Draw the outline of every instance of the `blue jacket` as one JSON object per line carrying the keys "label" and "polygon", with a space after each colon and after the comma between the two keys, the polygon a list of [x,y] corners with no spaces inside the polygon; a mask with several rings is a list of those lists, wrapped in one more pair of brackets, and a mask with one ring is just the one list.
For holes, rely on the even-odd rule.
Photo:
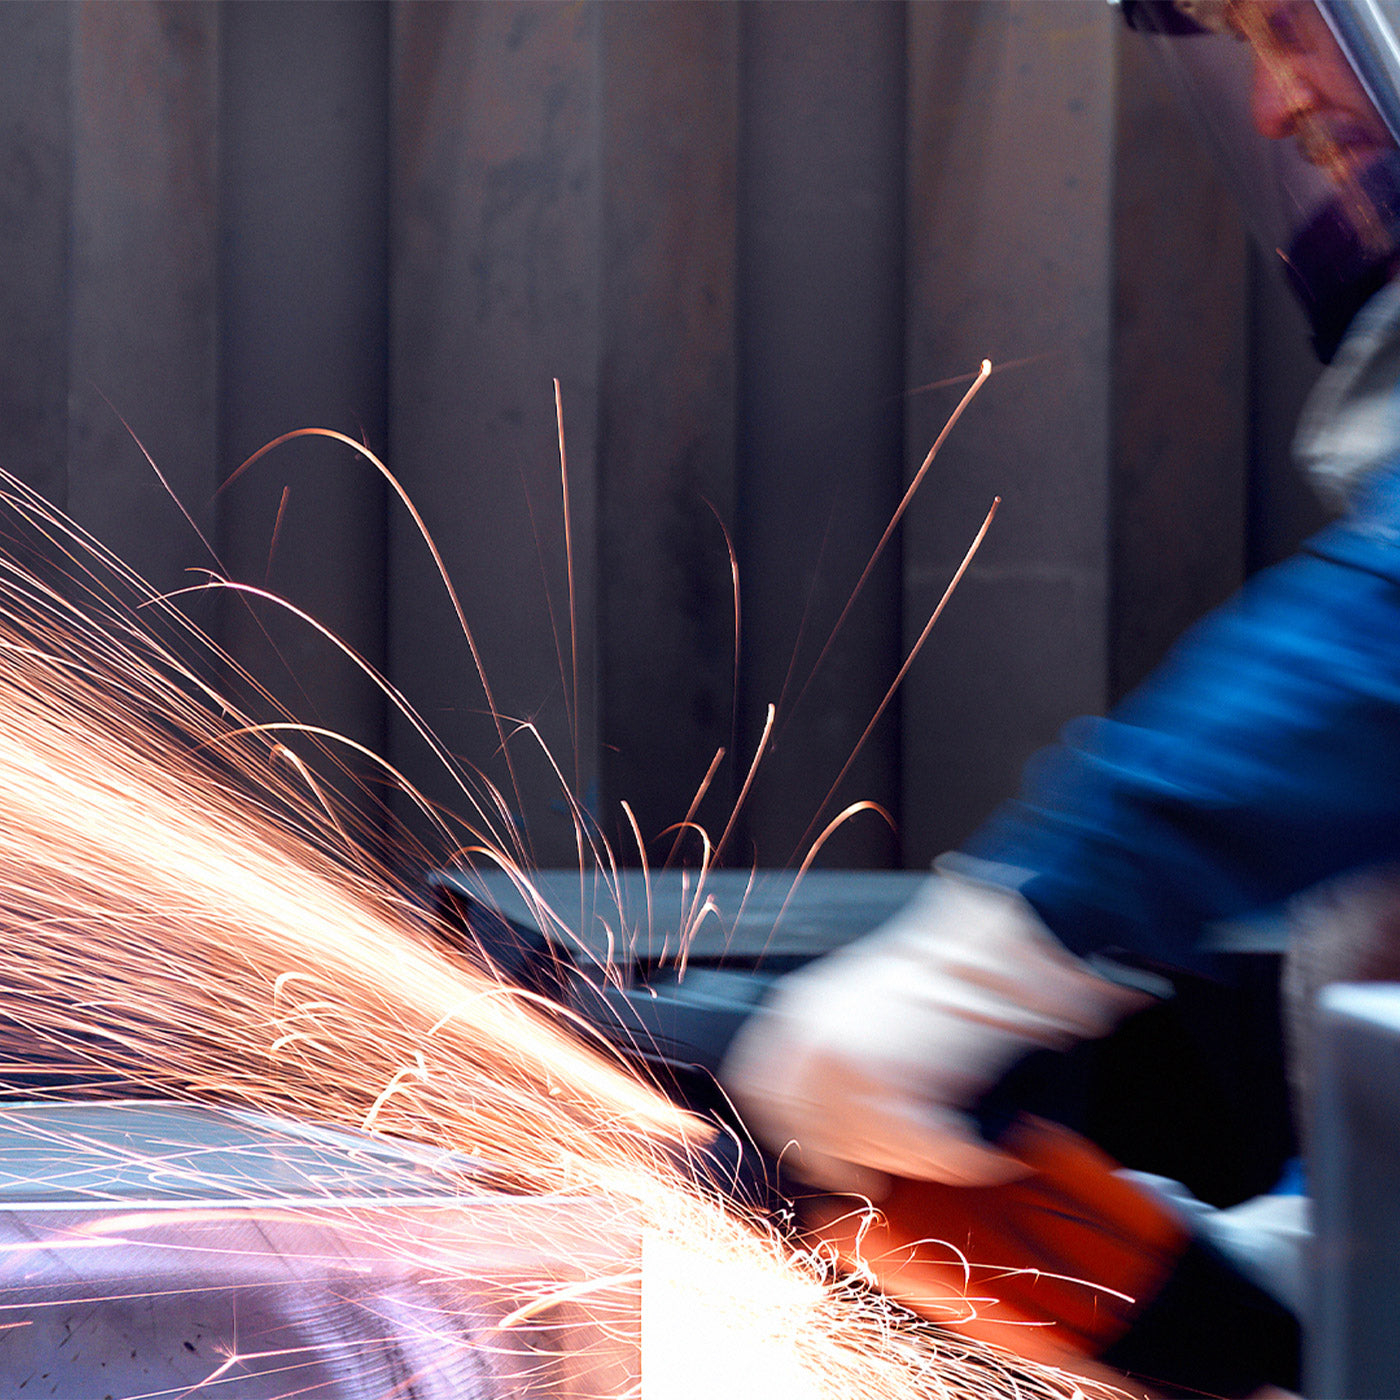
{"label": "blue jacket", "polygon": [[1257,576],[1237,597],[1187,634],[1151,679],[1106,719],[1080,719],[1066,728],[1060,745],[1031,761],[1020,798],[1006,806],[965,846],[965,854],[996,863],[1067,946],[1081,955],[1101,950],[1151,964],[1209,970],[1199,939],[1205,924],[1265,909],[1331,875],[1400,857],[1400,384],[1393,376],[1400,351],[1400,291],[1391,287],[1380,331],[1354,359],[1343,392],[1324,386],[1328,431],[1314,436],[1361,460],[1345,467],[1354,484],[1351,511],[1286,563]]}

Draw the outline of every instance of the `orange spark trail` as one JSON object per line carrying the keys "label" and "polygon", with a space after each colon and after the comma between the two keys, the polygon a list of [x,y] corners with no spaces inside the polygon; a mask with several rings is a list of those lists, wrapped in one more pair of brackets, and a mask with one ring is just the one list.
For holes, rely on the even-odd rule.
{"label": "orange spark trail", "polygon": [[[980,548],[1001,504],[999,495],[993,501],[977,533],[889,688],[830,788],[799,843],[799,848],[807,843],[821,814],[831,802],[840,785],[901,685]],[[823,841],[830,833],[830,829],[822,834]],[[802,867],[810,863],[810,856]]]}
{"label": "orange spark trail", "polygon": [[726,825],[714,847],[713,859],[717,862],[734,828],[740,813],[750,791],[771,735],[776,715],[775,706],[770,703],[767,709],[765,723],[750,766]]}
{"label": "orange spark trail", "polygon": [[730,533],[718,511],[711,502],[706,501],[719,526],[725,544],[729,566],[731,593],[733,604],[733,635],[734,639],[732,677],[733,696],[731,714],[731,745],[738,729],[738,699],[740,688],[740,679],[742,616],[740,578],[737,552]]}
{"label": "orange spark trail", "polygon": [[722,747],[716,751],[692,799],[685,815],[675,826],[675,836],[666,860],[664,868],[669,869],[675,859],[681,842],[686,832],[695,829],[695,816],[713,782],[715,776],[726,755],[726,750]]}
{"label": "orange spark trail", "polygon": [[264,584],[270,587],[273,565],[283,526],[290,493],[290,486],[284,486],[280,498],[269,546],[264,577]]}
{"label": "orange spark trail", "polygon": [[[654,1400],[730,1394],[741,1400],[977,1400],[1084,1395],[1078,1382],[909,1321],[854,1281],[832,1282],[825,1262],[793,1251],[763,1225],[736,1212],[686,1170],[714,1132],[666,1100],[552,1008],[441,949],[423,914],[328,822],[320,799],[278,755],[297,741],[284,728],[269,734],[221,702],[167,643],[136,621],[138,606],[194,639],[173,609],[14,482],[0,482],[0,502],[63,547],[81,607],[0,554],[0,918],[6,930],[6,974],[0,985],[0,1071],[50,1066],[79,1086],[96,1072],[156,1098],[229,1104],[467,1154],[486,1164],[447,1178],[464,1194],[551,1196],[597,1202],[623,1228],[641,1230],[643,1365],[639,1394]],[[558,1280],[520,1286],[513,1310],[523,1320],[550,1306]],[[459,844],[494,850],[490,832],[466,829]],[[379,1247],[426,1250],[407,1231]],[[601,1295],[619,1281],[606,1269],[591,1280]]]}
{"label": "orange spark trail", "polygon": [[575,788],[579,787],[577,768],[580,753],[577,710],[579,698],[578,641],[571,508],[561,385],[557,378],[553,381],[558,435],[567,587],[568,597],[569,629],[572,683],[566,701],[576,767]]}
{"label": "orange spark trail", "polygon": [[489,713],[495,726],[503,758],[512,784],[517,790],[517,807],[519,803],[513,763],[506,737],[504,718],[496,703],[491,685],[473,633],[440,552],[417,508],[397,478],[376,454],[363,444],[337,430],[325,428],[300,428],[281,435],[257,450],[229,475],[220,489],[225,490],[259,461],[284,444],[302,437],[320,437],[342,443],[365,460],[384,479],[412,520],[432,559],[440,581],[453,609],[458,626],[467,644]]}
{"label": "orange spark trail", "polygon": [[983,360],[977,374],[945,423],[912,479],[860,575],[812,668],[808,678],[793,705],[794,710],[803,697],[846,622],[857,599],[875,568],[952,430],[992,373],[991,360]]}

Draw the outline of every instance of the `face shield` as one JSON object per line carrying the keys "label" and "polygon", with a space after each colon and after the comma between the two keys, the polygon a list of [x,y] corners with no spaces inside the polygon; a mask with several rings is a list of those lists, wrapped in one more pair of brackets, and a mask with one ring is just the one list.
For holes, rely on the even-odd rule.
{"label": "face shield", "polygon": [[1356,311],[1400,266],[1400,48],[1396,35],[1400,0],[1121,0],[1131,27],[1153,35],[1167,68],[1204,124],[1218,159],[1256,237],[1277,258],[1309,316],[1319,356],[1329,360]]}

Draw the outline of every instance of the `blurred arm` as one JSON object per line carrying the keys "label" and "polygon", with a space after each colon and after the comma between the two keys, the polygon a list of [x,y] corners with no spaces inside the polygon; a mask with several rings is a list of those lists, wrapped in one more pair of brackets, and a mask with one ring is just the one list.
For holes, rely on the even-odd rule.
{"label": "blurred arm", "polygon": [[1066,729],[1061,745],[1033,759],[1021,798],[1009,804],[968,843],[965,854],[995,863],[1068,950],[1120,952],[1151,963],[1200,969],[1207,961],[1197,945],[1203,924],[1258,911],[1341,871],[1395,857],[1400,850],[1400,471],[1376,478],[1356,514],[1312,540],[1302,555],[1257,577],[1238,597],[1188,634],[1154,676],[1108,719],[1080,720]]}

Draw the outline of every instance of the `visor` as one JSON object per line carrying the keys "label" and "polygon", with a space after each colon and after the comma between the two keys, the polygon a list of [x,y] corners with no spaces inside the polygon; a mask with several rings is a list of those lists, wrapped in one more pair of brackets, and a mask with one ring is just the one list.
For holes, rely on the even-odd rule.
{"label": "visor", "polygon": [[1388,280],[1400,257],[1400,45],[1395,41],[1400,0],[1123,0],[1123,11],[1131,27],[1152,34],[1168,71],[1200,121],[1255,236],[1279,262],[1308,314],[1319,356],[1330,359],[1357,309]]}

